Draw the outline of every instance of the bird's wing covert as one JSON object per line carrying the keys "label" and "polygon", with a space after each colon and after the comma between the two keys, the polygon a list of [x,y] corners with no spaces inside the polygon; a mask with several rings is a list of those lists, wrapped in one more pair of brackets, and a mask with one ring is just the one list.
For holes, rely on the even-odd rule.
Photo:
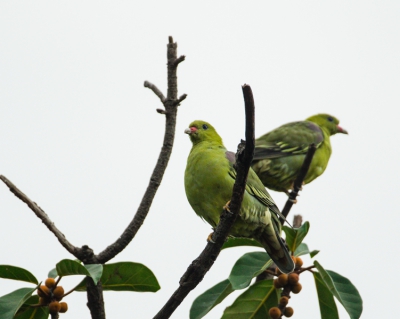
{"label": "bird's wing covert", "polygon": [[301,121],[286,124],[262,136],[256,140],[256,146],[253,160],[257,160],[271,158],[276,158],[280,157],[307,153],[310,144],[315,144],[317,148],[320,146],[324,139],[324,136],[321,128],[315,123],[308,121]]}

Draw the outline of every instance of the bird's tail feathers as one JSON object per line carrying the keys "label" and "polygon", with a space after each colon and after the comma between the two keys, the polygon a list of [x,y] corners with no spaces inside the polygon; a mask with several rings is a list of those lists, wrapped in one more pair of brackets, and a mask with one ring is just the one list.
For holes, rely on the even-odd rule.
{"label": "bird's tail feathers", "polygon": [[[262,245],[281,272],[287,274],[291,273],[294,269],[295,265],[287,248],[284,242],[277,232],[273,235],[275,235],[272,240],[271,236],[265,231],[259,235],[257,239]],[[271,244],[275,242],[275,245]]]}

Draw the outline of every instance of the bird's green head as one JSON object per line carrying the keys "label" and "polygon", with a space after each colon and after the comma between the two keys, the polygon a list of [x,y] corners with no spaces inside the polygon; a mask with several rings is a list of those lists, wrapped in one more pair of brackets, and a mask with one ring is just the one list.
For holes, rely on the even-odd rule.
{"label": "bird's green head", "polygon": [[217,143],[221,145],[223,145],[222,140],[221,138],[212,125],[207,122],[199,120],[197,120],[192,122],[189,126],[189,128],[186,128],[184,132],[189,135],[190,139],[194,145],[204,141]]}
{"label": "bird's green head", "polygon": [[330,135],[333,135],[337,133],[349,134],[346,130],[339,126],[339,120],[333,116],[328,114],[318,114],[307,118],[307,121],[311,121],[311,122],[315,123],[322,128],[326,128],[329,131]]}

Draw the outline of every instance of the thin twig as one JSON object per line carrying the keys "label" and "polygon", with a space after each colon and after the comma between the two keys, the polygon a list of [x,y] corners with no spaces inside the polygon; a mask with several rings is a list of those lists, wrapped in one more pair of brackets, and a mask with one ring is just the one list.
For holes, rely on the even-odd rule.
{"label": "thin twig", "polygon": [[185,56],[183,55],[181,56],[174,61],[173,60],[173,64],[176,68],[177,65],[185,60]]}
{"label": "thin twig", "polygon": [[164,103],[166,99],[162,92],[153,84],[147,81],[144,82],[144,87],[146,87],[152,90],[155,94],[160,99],[162,103]]}
{"label": "thin twig", "polygon": [[146,81],[147,85],[163,102],[165,109],[164,113],[166,117],[165,132],[163,144],[157,163],[150,178],[149,184],[133,219],[128,226],[117,240],[96,256],[97,261],[102,264],[113,258],[127,246],[137,233],[144,221],[147,215],[157,190],[161,182],[171,154],[175,135],[176,119],[179,101],[178,97],[177,74],[177,64],[173,63],[177,58],[177,44],[173,42],[172,37],[169,37],[169,42],[167,46],[168,72],[168,83],[167,98],[152,84]]}
{"label": "thin twig", "polygon": [[246,120],[246,146],[244,150],[240,146],[236,164],[237,175],[233,190],[232,197],[229,206],[230,211],[224,210],[220,217],[220,221],[212,237],[213,243],[209,242],[198,258],[194,260],[182,277],[179,283],[180,285],[160,311],[156,314],[155,319],[164,319],[169,318],[176,309],[181,303],[191,290],[195,288],[212,266],[219,254],[221,248],[235,220],[239,213],[244,192],[249,168],[253,157],[254,147],[254,102],[250,86],[244,85],[242,88],[245,102]]}
{"label": "thin twig", "polygon": [[273,276],[277,276],[276,272],[268,269],[267,268],[264,272]]}
{"label": "thin twig", "polygon": [[182,101],[186,99],[187,95],[188,94],[184,94],[180,96],[176,101],[176,105],[179,105]]}
{"label": "thin twig", "polygon": [[12,193],[22,201],[27,204],[30,209],[35,213],[38,218],[42,220],[42,221],[52,233],[56,236],[58,240],[65,249],[77,258],[79,258],[80,249],[71,244],[65,237],[63,233],[57,228],[47,215],[36,203],[29,199],[27,195],[26,195],[9,180],[4,176],[0,174],[0,179],[4,182]]}
{"label": "thin twig", "polygon": [[[286,219],[292,207],[301,188],[305,177],[306,176],[312,161],[314,155],[316,150],[316,148],[315,144],[311,144],[308,149],[308,151],[305,158],[299,173],[295,181],[294,180],[293,190],[290,192],[289,197],[281,213]],[[281,217],[280,221],[283,226],[284,221]]]}
{"label": "thin twig", "polygon": [[55,282],[55,286],[54,284],[55,287],[58,286],[59,283],[63,276],[59,276],[57,280]]}
{"label": "thin twig", "polygon": [[305,268],[302,268],[296,273],[300,274],[305,271],[310,271],[314,268],[316,267],[313,265]]}

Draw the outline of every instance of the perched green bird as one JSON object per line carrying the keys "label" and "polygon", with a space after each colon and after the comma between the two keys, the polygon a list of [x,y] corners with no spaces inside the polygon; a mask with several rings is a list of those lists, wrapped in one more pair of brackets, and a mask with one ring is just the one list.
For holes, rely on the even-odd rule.
{"label": "perched green bird", "polygon": [[273,190],[284,192],[288,194],[288,190],[292,189],[294,181],[299,173],[310,144],[314,143],[317,148],[308,172],[304,180],[304,184],[310,183],[324,172],[327,166],[332,150],[330,142],[330,136],[339,133],[348,134],[348,132],[339,126],[339,120],[331,115],[325,114],[318,114],[308,118],[304,121],[293,122],[283,125],[260,137],[256,141],[255,151],[252,164],[253,169],[266,187]]}
{"label": "perched green bird", "polygon": [[[235,161],[235,154],[226,150],[220,137],[212,125],[206,122],[197,120],[191,123],[189,127],[185,130],[193,144],[189,155],[185,172],[185,188],[188,201],[196,213],[214,228],[219,222],[223,207],[231,198],[232,191],[236,176],[236,172],[233,165]],[[280,270],[285,273],[291,273],[294,268],[294,263],[280,235],[280,224],[278,218],[280,211],[253,170],[250,167],[240,213],[230,231],[231,236],[253,238],[260,242]]]}

